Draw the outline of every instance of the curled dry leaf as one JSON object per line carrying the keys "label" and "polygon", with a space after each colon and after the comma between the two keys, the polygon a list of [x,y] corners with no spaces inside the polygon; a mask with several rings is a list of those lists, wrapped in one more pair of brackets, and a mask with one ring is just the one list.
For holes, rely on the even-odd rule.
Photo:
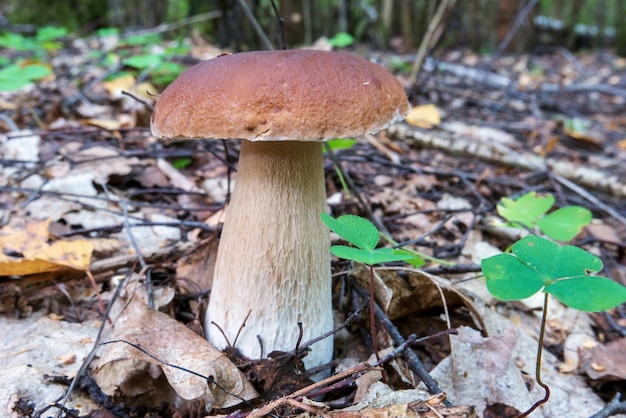
{"label": "curled dry leaf", "polygon": [[[119,387],[127,393],[147,393],[134,385],[157,385],[156,381],[147,383],[141,379],[136,380],[138,370],[145,369],[151,377],[159,378],[154,367],[160,367],[172,388],[182,399],[204,401],[206,409],[228,407],[240,403],[242,398],[246,400],[254,398],[258,395],[251,385],[223,353],[180,323],[167,315],[149,308],[136,292],[130,298],[120,314],[114,322],[114,329],[107,340],[124,340],[139,346],[156,358],[149,356],[131,345],[121,342],[107,344],[98,365],[95,376],[98,383],[106,392],[112,392]],[[206,379],[183,370],[168,366],[163,363],[176,365],[207,377],[211,377],[219,385],[208,383]],[[158,405],[164,399],[155,399]],[[145,367],[149,363],[153,367]]]}
{"label": "curled dry leaf", "polygon": [[[416,312],[423,312],[434,308],[443,306],[442,292],[447,306],[458,306],[465,305],[472,313],[476,321],[480,319],[481,315],[477,313],[473,300],[460,290],[451,285],[449,281],[440,277],[412,268],[375,268],[374,281],[375,295],[376,299],[390,319],[400,318]],[[358,263],[352,273],[362,287],[369,288],[369,268]],[[483,329],[483,324],[477,324]]]}

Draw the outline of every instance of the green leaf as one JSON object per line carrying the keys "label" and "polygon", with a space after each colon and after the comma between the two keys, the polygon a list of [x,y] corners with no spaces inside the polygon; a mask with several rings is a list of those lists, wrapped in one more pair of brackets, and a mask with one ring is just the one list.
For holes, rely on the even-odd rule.
{"label": "green leaf", "polygon": [[369,265],[398,261],[406,261],[414,256],[410,254],[403,254],[395,253],[395,249],[386,248],[370,251],[357,248],[339,245],[339,246],[331,246],[331,253],[340,258],[356,261]]}
{"label": "green leaf", "polygon": [[68,30],[66,28],[50,26],[46,26],[38,29],[37,32],[36,38],[38,41],[45,42],[53,41],[63,37],[68,34]]}
{"label": "green leaf", "polygon": [[[413,253],[413,252],[402,249],[392,249],[393,253],[397,255],[404,255],[407,257],[402,260],[397,261],[404,261],[409,264],[410,264],[414,267],[419,267],[425,265],[426,263],[423,258],[422,258],[417,254]],[[380,251],[385,249],[379,249],[375,251]]]}
{"label": "green leaf", "polygon": [[152,74],[152,81],[156,84],[161,84],[165,85],[170,83],[187,68],[177,63],[171,62],[163,62]]}
{"label": "green leaf", "polygon": [[553,206],[555,199],[551,194],[539,195],[535,191],[527,193],[515,200],[506,197],[501,199],[501,201],[497,206],[497,213],[511,223],[518,223],[528,228],[532,228],[535,224],[538,218],[546,213]]}
{"label": "green leaf", "polygon": [[31,81],[27,80],[3,79],[0,75],[0,91],[8,91],[6,92],[14,91],[18,90],[25,86],[29,84],[30,82]]}
{"label": "green leaf", "polygon": [[4,47],[15,50],[20,51],[31,51],[35,50],[39,48],[39,45],[34,39],[25,37],[19,34],[10,33],[6,33],[0,36],[0,47]]}
{"label": "green leaf", "polygon": [[98,29],[96,33],[98,37],[119,36],[120,32],[121,31],[117,28],[112,27],[114,28],[102,28]]}
{"label": "green leaf", "polygon": [[27,65],[21,68],[20,76],[28,80],[32,80],[32,81],[40,79],[52,74],[51,69],[46,66],[37,64],[30,64],[32,65]]}
{"label": "green leaf", "polygon": [[555,211],[538,220],[537,223],[541,231],[549,237],[561,241],[568,241],[574,238],[582,229],[586,225],[590,224],[592,219],[592,212],[585,208],[578,206],[566,206]]}
{"label": "green leaf", "polygon": [[604,277],[592,276],[580,276],[556,281],[546,286],[545,291],[553,295],[566,305],[575,309],[592,312],[597,312],[611,309],[625,302],[626,302],[626,287],[625,287],[610,279]]}
{"label": "green leaf", "polygon": [[540,290],[545,284],[544,278],[533,269],[523,262],[516,256],[509,254],[500,254],[482,260],[481,267],[486,279],[487,288],[492,295],[498,299],[505,301],[523,299],[531,296]]}
{"label": "green leaf", "polygon": [[122,62],[124,65],[132,67],[140,70],[157,67],[162,61],[162,57],[158,55],[147,54],[145,55],[135,55],[129,58],[124,59]]}
{"label": "green leaf", "polygon": [[337,48],[341,48],[351,46],[354,42],[354,37],[346,32],[340,32],[328,40],[330,45]]}
{"label": "green leaf", "polygon": [[517,256],[522,262],[535,271],[548,282],[561,278],[584,275],[590,272],[595,272],[602,269],[602,263],[600,259],[592,254],[578,247],[572,246],[560,246],[556,243],[544,238],[536,236],[527,236],[514,244],[512,248],[513,254]]}
{"label": "green leaf", "polygon": [[336,219],[325,213],[319,214],[322,221],[334,232],[350,243],[359,248],[365,250],[370,251],[374,250],[380,239],[379,233],[375,225],[366,219],[353,215],[342,215]]}
{"label": "green leaf", "polygon": [[192,159],[188,157],[181,157],[173,160],[172,163],[173,167],[174,167],[178,170],[180,170],[186,168],[192,161]]}
{"label": "green leaf", "polygon": [[144,35],[133,35],[128,37],[123,40],[127,45],[136,46],[154,45],[158,44],[162,42],[162,37],[158,34],[148,34]]}
{"label": "green leaf", "polygon": [[19,64],[13,64],[0,70],[0,91],[15,91],[27,85],[31,82],[44,77],[45,77],[53,72],[48,67],[38,64],[34,64],[23,66]]}
{"label": "green leaf", "polygon": [[355,140],[357,139],[349,138],[338,138],[326,142],[326,145],[331,148],[330,149],[334,151],[348,149],[352,148],[357,141]]}

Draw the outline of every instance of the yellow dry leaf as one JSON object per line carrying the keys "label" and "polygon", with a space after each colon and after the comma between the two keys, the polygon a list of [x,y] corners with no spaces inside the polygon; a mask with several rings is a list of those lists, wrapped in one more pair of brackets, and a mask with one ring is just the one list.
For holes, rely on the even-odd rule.
{"label": "yellow dry leaf", "polygon": [[158,90],[151,84],[147,82],[143,82],[134,87],[133,92],[137,97],[146,101],[151,101],[155,99],[155,94]]}
{"label": "yellow dry leaf", "polygon": [[93,245],[87,240],[64,241],[60,240],[49,242],[49,236],[48,227],[51,221],[28,221],[19,225],[7,225],[0,230],[0,276],[34,274],[65,269],[87,270],[91,262],[91,257],[93,250]]}
{"label": "yellow dry leaf", "polygon": [[135,77],[130,74],[123,75],[112,80],[103,82],[105,89],[112,95],[116,97],[123,91],[128,91],[134,86],[135,82]]}
{"label": "yellow dry leaf", "polygon": [[415,107],[413,107],[406,119],[407,122],[412,125],[415,126],[428,129],[441,123],[441,118],[440,113],[438,109],[434,104],[428,104]]}
{"label": "yellow dry leaf", "polygon": [[85,122],[90,125],[94,126],[110,131],[116,130],[120,129],[123,125],[121,121],[113,119],[98,119],[92,118],[85,121]]}

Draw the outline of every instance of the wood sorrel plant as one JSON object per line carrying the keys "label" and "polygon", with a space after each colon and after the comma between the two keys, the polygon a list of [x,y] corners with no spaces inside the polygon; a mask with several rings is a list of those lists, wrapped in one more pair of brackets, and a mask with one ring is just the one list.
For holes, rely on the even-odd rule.
{"label": "wood sorrel plant", "polygon": [[[500,254],[482,260],[481,266],[489,292],[496,298],[505,301],[525,299],[541,291],[545,293],[536,364],[536,381],[545,391],[545,396],[518,417],[526,417],[550,398],[549,386],[542,382],[540,373],[543,342],[546,327],[548,298],[551,294],[567,306],[583,311],[594,312],[608,310],[626,302],[626,288],[613,280],[592,274],[602,270],[602,261],[594,255],[578,247],[568,245],[562,246],[546,238],[532,235],[521,239],[512,246],[511,253]],[[568,206],[547,214],[554,203],[553,195],[538,195],[531,191],[516,200],[505,198],[498,206],[498,212],[510,225],[523,227],[532,231],[536,228],[553,239],[568,241],[578,234],[583,227],[591,222],[591,213],[583,207]],[[423,265],[424,261],[419,255],[406,250],[394,248],[376,248],[380,235],[376,227],[366,219],[352,215],[343,215],[336,219],[326,214],[321,214],[322,221],[334,232],[354,246],[335,245],[331,247],[331,253],[338,257],[364,263],[370,266],[370,301],[373,306],[373,265],[387,262],[404,261],[417,266]],[[373,308],[370,326],[374,335]]]}
{"label": "wood sorrel plant", "polygon": [[482,260],[481,265],[489,292],[498,299],[506,301],[523,299],[543,290],[544,298],[535,372],[537,382],[545,391],[545,396],[518,417],[525,417],[549,399],[550,389],[541,379],[541,358],[547,318],[548,299],[550,294],[569,307],[584,311],[595,312],[611,309],[626,301],[626,288],[611,279],[590,274],[602,270],[602,261],[594,255],[578,247],[566,245],[562,246],[545,238],[534,236],[528,236],[516,242],[512,247],[512,253],[499,254]]}
{"label": "wood sorrel plant", "polygon": [[554,206],[555,200],[553,194],[538,194],[534,191],[527,193],[516,199],[504,197],[496,207],[498,214],[508,221],[507,226],[520,227],[532,230],[537,229],[550,238],[566,242],[571,240],[580,232],[583,227],[591,222],[592,214],[588,209],[580,206],[566,206],[553,211],[548,214],[549,210]]}
{"label": "wood sorrel plant", "polygon": [[373,279],[373,264],[384,263],[398,261],[404,261],[416,266],[423,265],[424,261],[417,255],[406,250],[390,248],[376,248],[380,240],[380,234],[375,225],[366,219],[353,215],[342,215],[336,219],[325,213],[319,214],[322,221],[335,233],[354,246],[336,245],[330,248],[331,253],[337,257],[359,262],[368,265],[370,269],[369,291],[370,295],[370,325],[372,336],[372,344],[377,360],[380,361],[376,338]]}
{"label": "wood sorrel plant", "polygon": [[[608,310],[626,302],[626,288],[614,281],[604,277],[591,275],[603,269],[602,261],[594,255],[578,247],[568,245],[562,246],[545,238],[537,236],[528,236],[514,243],[510,253],[496,255],[482,260],[481,266],[489,292],[496,298],[505,301],[524,299],[535,294],[540,290],[544,292],[544,300],[538,347],[535,373],[537,382],[545,391],[545,396],[518,417],[526,417],[549,399],[550,393],[549,387],[542,382],[540,373],[543,343],[547,318],[548,299],[551,294],[567,306],[583,311],[594,312]],[[554,204],[555,199],[551,194],[539,195],[534,192],[530,192],[515,200],[505,197],[497,207],[497,212],[513,226],[520,226],[533,231],[537,229],[550,238],[562,241],[569,241],[579,233],[583,227],[591,222],[592,216],[590,211],[585,208],[577,206],[566,206],[547,214]]]}

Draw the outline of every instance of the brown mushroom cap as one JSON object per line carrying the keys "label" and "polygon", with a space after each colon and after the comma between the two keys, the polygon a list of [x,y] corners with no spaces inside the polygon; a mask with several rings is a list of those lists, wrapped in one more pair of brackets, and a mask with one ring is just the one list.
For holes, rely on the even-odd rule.
{"label": "brown mushroom cap", "polygon": [[369,133],[376,133],[396,121],[403,119],[410,109],[404,89],[397,79],[383,68],[363,58],[346,53],[305,50],[287,50],[283,51],[260,51],[221,56],[190,68],[166,88],[157,101],[151,120],[151,131],[156,137],[179,138],[239,138],[254,141],[303,140],[321,141],[341,137],[359,137]]}

